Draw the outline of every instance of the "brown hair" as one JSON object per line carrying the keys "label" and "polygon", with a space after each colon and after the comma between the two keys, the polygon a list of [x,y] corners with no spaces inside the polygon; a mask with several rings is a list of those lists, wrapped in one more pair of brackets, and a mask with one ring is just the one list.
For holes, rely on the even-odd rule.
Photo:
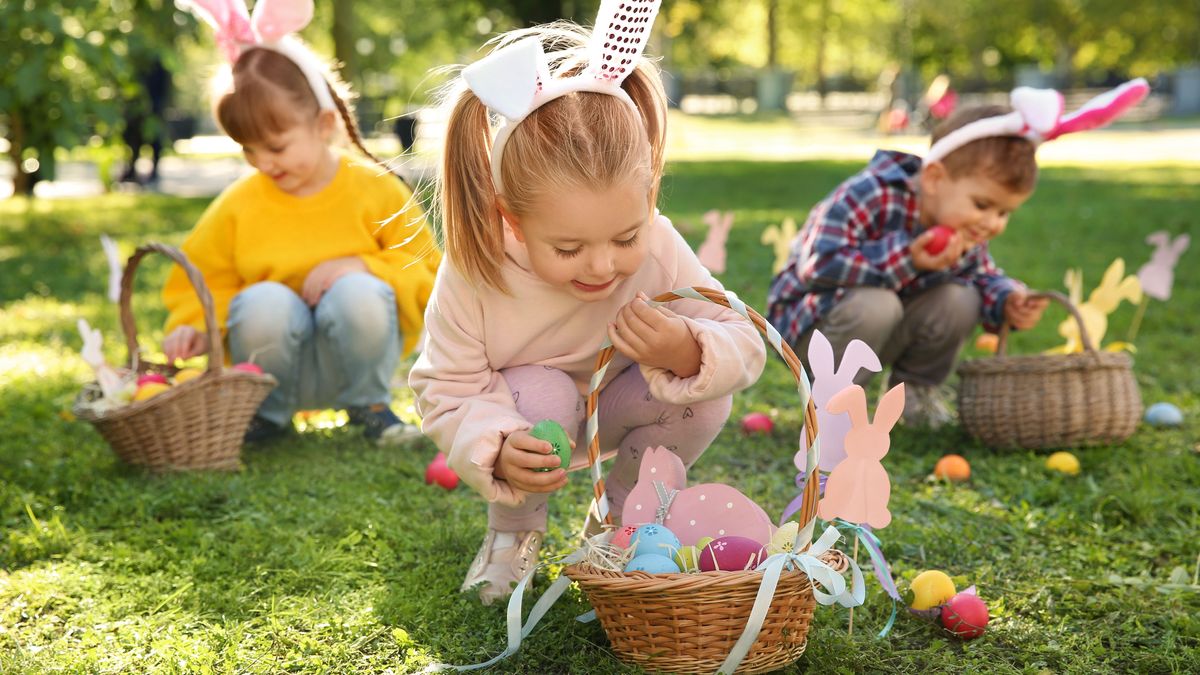
{"label": "brown hair", "polygon": [[[1036,145],[1021,136],[997,136],[975,140],[951,152],[941,160],[949,175],[954,178],[980,173],[998,182],[1010,190],[1020,193],[1030,193],[1036,184],[1038,169],[1035,156]],[[931,140],[931,145],[950,133],[974,121],[1009,114],[1013,109],[1003,105],[986,105],[962,109],[953,114],[935,128]]]}
{"label": "brown hair", "polygon": [[[518,217],[528,212],[537,199],[569,189],[602,189],[630,179],[644,182],[655,204],[664,163],[666,99],[656,67],[643,57],[621,86],[638,107],[635,114],[624,101],[607,94],[575,91],[539,107],[512,130],[501,159],[500,175],[505,194],[499,196],[493,183],[490,159],[492,132],[486,106],[465,87],[454,102],[447,129],[440,200],[446,256],[468,279],[507,292],[500,267],[504,258],[504,232],[497,201],[502,197],[505,208]],[[582,28],[564,21],[508,33],[497,40],[497,48],[534,35],[542,41],[554,77],[570,77],[586,66],[587,35]]]}
{"label": "brown hair", "polygon": [[[232,69],[232,88],[219,96],[214,103],[214,116],[225,133],[240,144],[263,142],[267,137],[282,133],[296,124],[315,118],[320,111],[319,104],[306,77],[297,64],[279,52],[268,48],[252,47],[241,54]],[[324,73],[324,78],[348,136],[360,152],[378,164],[383,165],[363,144],[346,88],[333,76]]]}

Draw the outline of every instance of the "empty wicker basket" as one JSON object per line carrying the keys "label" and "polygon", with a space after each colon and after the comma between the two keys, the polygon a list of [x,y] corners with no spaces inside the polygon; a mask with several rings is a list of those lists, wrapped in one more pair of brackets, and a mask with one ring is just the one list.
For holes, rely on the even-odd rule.
{"label": "empty wicker basket", "polygon": [[[122,460],[157,472],[200,469],[239,469],[242,440],[250,420],[262,401],[277,384],[274,377],[224,368],[224,352],[221,335],[216,322],[212,298],[201,274],[178,249],[160,243],[151,243],[138,248],[129,259],[122,278],[120,304],[121,320],[128,350],[128,368],[144,372],[153,368],[139,359],[136,326],[131,307],[133,279],[138,264],[147,253],[156,252],[171,258],[185,270],[202,303],[210,347],[207,368],[203,374],[149,399],[99,413],[86,404],[100,396],[96,383],[86,386],[77,398],[74,412],[77,417],[92,423]],[[171,372],[170,367],[152,367],[156,370]]]}
{"label": "empty wicker basket", "polygon": [[[603,570],[585,562],[567,566],[562,573],[577,582],[590,601],[617,657],[652,671],[688,673],[717,671],[745,629],[764,573],[756,571],[734,571],[668,574],[626,573]],[[798,660],[805,650],[816,601],[808,577],[800,571],[785,571],[781,576],[760,632],[736,673],[760,673],[778,669]],[[757,312],[747,307],[745,313],[783,357],[799,384],[804,376],[799,359]],[[682,298],[700,299],[731,307],[725,292],[697,288],[663,294],[654,299],[661,303]],[[589,428],[598,408],[599,382],[615,351],[609,346],[600,352],[588,402]],[[816,517],[819,483],[811,470],[799,518],[801,530]],[[815,406],[810,397],[805,410],[805,428],[810,444],[817,434]],[[821,557],[832,568],[842,572],[848,565],[845,555],[832,549]],[[594,466],[600,454],[598,435],[589,441],[589,462]],[[604,494],[604,480],[594,471],[596,499]]]}
{"label": "empty wicker basket", "polygon": [[1031,296],[1049,298],[1065,306],[1078,323],[1084,351],[1074,354],[1010,356],[1005,355],[1008,328],[1001,328],[996,356],[968,360],[959,366],[960,382],[958,400],[959,415],[964,429],[991,447],[1040,449],[1123,442],[1132,435],[1142,414],[1142,401],[1132,370],[1132,359],[1128,354],[1097,351],[1077,310],[1064,295],[1050,292]]}

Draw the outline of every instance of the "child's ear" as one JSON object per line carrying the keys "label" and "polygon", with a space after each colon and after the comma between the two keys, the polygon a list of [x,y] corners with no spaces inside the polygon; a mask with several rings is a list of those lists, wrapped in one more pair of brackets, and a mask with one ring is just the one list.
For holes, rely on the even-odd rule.
{"label": "child's ear", "polygon": [[317,126],[319,134],[323,141],[330,142],[337,129],[338,123],[338,114],[331,110],[320,110],[317,119]]}
{"label": "child's ear", "polygon": [[923,165],[919,178],[920,187],[922,192],[928,195],[934,195],[942,185],[948,178],[948,173],[944,164],[939,160]]}
{"label": "child's ear", "polygon": [[510,211],[504,203],[502,198],[497,198],[496,207],[503,219],[509,226],[513,233],[515,238],[521,243],[525,243],[525,238],[520,226],[518,218]]}

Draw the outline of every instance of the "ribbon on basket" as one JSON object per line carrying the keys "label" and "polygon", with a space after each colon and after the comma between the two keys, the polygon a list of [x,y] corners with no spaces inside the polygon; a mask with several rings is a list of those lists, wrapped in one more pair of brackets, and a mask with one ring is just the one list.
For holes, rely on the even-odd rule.
{"label": "ribbon on basket", "polygon": [[[784,569],[802,571],[807,575],[816,601],[822,605],[838,604],[844,607],[854,607],[862,604],[865,597],[863,578],[861,571],[855,562],[848,558],[852,573],[852,583],[848,588],[842,575],[817,557],[827,551],[842,537],[836,527],[830,526],[807,552],[799,553],[785,552],[772,555],[755,569],[764,572],[755,601],[743,632],[718,671],[722,674],[731,674],[735,672],[759,635],[780,577]],[[817,588],[818,583],[828,591],[823,591]]]}
{"label": "ribbon on basket", "polygon": [[849,530],[854,534],[867,550],[871,559],[875,576],[885,591],[892,600],[892,609],[890,617],[878,635],[879,638],[887,637],[894,624],[898,613],[898,603],[902,600],[890,570],[890,566],[883,555],[880,541],[868,526],[855,524],[841,519],[835,519],[834,524],[839,528]]}

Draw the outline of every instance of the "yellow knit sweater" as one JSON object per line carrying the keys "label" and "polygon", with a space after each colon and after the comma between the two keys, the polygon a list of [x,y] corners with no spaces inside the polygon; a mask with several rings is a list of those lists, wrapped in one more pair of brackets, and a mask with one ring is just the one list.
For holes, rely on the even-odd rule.
{"label": "yellow knit sweater", "polygon": [[[406,186],[394,176],[341,157],[335,178],[319,194],[297,198],[278,189],[267,175],[257,172],[238,180],[213,201],[182,245],[182,250],[203,275],[213,297],[217,322],[224,335],[229,305],[233,297],[252,284],[265,281],[279,282],[299,293],[309,272],[318,264],[334,258],[359,256],[372,274],[388,283],[394,290],[406,354],[414,347],[423,326],[423,317],[441,255],[426,224],[424,214]],[[169,313],[166,331],[185,324],[205,331],[203,313],[199,300],[182,269],[174,265],[162,294]]]}

